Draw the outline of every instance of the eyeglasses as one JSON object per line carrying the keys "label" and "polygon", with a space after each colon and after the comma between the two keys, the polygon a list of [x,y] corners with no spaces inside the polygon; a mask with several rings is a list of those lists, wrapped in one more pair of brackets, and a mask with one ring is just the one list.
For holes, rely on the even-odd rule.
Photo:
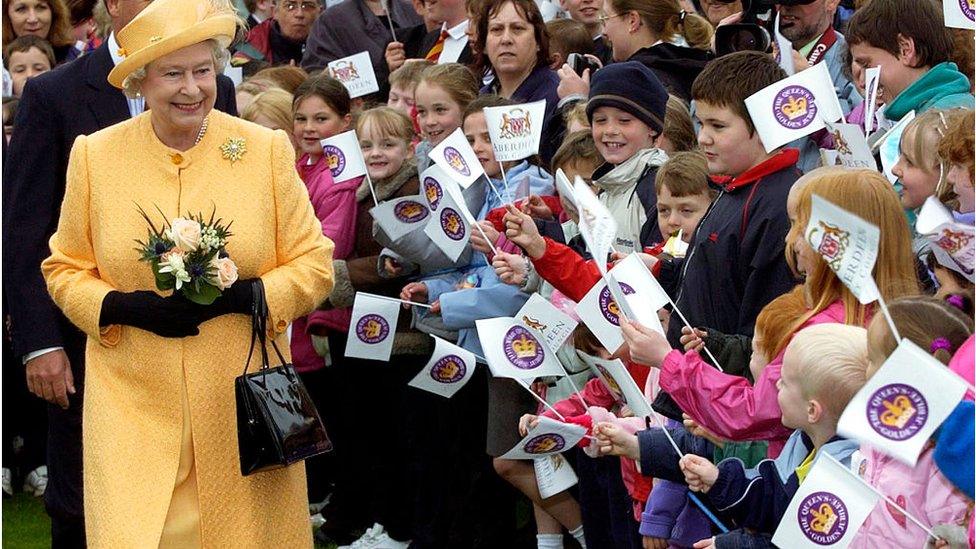
{"label": "eyeglasses", "polygon": [[606,24],[607,21],[614,18],[619,17],[627,15],[627,12],[618,14],[610,15],[602,14],[598,16],[598,21],[602,24]]}
{"label": "eyeglasses", "polygon": [[292,12],[300,7],[302,11],[310,12],[318,10],[320,6],[317,2],[301,2],[300,4],[296,2],[286,2],[282,4],[286,11]]}

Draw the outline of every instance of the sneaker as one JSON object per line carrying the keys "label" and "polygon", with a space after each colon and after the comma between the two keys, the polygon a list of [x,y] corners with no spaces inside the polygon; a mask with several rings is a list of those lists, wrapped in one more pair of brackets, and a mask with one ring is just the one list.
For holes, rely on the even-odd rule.
{"label": "sneaker", "polygon": [[384,528],[380,523],[375,523],[372,527],[368,528],[364,534],[358,539],[354,541],[349,545],[337,547],[337,549],[373,549],[378,547],[375,543],[381,535],[384,535]]}
{"label": "sneaker", "polygon": [[323,525],[327,520],[319,513],[315,514],[310,516],[310,521],[313,529],[317,529]]}
{"label": "sneaker", "polygon": [[410,544],[410,541],[405,541],[403,542],[392,539],[386,532],[382,532],[379,536],[375,538],[373,544],[368,546],[368,549],[407,549]]}
{"label": "sneaker", "polygon": [[44,495],[48,481],[48,474],[46,465],[42,465],[29,473],[25,479],[23,489],[25,493],[39,497]]}
{"label": "sneaker", "polygon": [[12,479],[12,473],[11,469],[7,468],[2,468],[2,490],[4,496],[13,496]]}

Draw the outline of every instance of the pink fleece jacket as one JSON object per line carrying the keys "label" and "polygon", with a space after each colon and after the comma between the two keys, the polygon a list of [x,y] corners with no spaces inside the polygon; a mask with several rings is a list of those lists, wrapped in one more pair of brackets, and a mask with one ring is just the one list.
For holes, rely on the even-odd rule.
{"label": "pink fleece jacket", "polygon": [[[553,404],[554,408],[571,423],[581,424],[590,423],[588,434],[592,435],[592,426],[600,422],[611,421],[619,423],[632,434],[646,427],[643,418],[618,418],[609,411],[616,403],[616,398],[598,378],[593,378],[586,383],[581,391],[586,404],[575,394],[568,398]],[[630,495],[635,501],[633,506],[634,520],[639,522],[643,507],[648,497],[650,486],[649,480],[641,476],[633,459],[620,458],[622,479]],[[627,363],[627,370],[638,384],[644,383],[646,395],[650,403],[657,392],[656,373],[652,369],[633,363]],[[582,439],[581,444],[589,457],[597,457],[598,453],[595,442],[591,439]],[[556,420],[560,419],[551,410],[546,409],[539,414]],[[573,418],[586,414],[592,419],[588,422],[574,421]],[[649,396],[648,391],[654,392]]]}
{"label": "pink fleece jacket", "polygon": [[[678,350],[673,350],[666,357],[661,367],[660,387],[671,395],[680,408],[702,426],[719,436],[733,441],[754,440],[769,440],[768,456],[777,457],[792,432],[781,424],[782,413],[778,404],[776,384],[781,376],[783,351],[771,361],[751,386],[745,377],[725,374],[706,363],[694,350],[683,354]],[[838,300],[808,320],[800,329],[823,323],[844,323],[844,304]]]}
{"label": "pink fleece jacket", "polygon": [[[323,234],[334,242],[333,259],[346,259],[352,252],[354,246],[357,209],[356,192],[362,181],[362,177],[335,183],[323,155],[315,164],[310,164],[307,153],[297,161],[296,168],[307,188],[316,217],[321,221]],[[292,359],[297,371],[302,372],[314,370],[324,367],[324,360],[314,351],[308,331],[308,319],[313,318],[330,329],[340,332],[346,332],[351,318],[351,308],[343,308],[326,311],[315,311],[307,317],[302,317],[293,321],[291,345]]]}
{"label": "pink fleece jacket", "polygon": [[[938,470],[933,458],[933,446],[929,445],[921,454],[916,465],[912,467],[866,445],[862,445],[861,451],[866,457],[863,478],[928,527],[946,524],[964,525],[967,514],[967,499]],[[883,500],[877,504],[860,529],[850,545],[850,549],[870,549],[895,546],[917,548],[924,548],[928,535],[903,514]]]}

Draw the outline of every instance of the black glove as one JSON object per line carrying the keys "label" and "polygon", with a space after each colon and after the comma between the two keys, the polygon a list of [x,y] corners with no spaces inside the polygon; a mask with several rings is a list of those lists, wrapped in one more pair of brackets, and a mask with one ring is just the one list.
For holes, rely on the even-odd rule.
{"label": "black glove", "polygon": [[200,322],[193,310],[192,303],[182,298],[171,297],[163,297],[151,291],[122,292],[112,291],[103,299],[100,316],[100,326],[118,324],[131,326],[142,329],[163,337],[180,338],[199,334],[198,326]]}
{"label": "black glove", "polygon": [[253,284],[263,284],[260,278],[238,280],[231,286],[222,291],[221,295],[211,305],[200,305],[188,301],[198,322],[202,323],[225,314],[240,314],[251,315],[254,299]]}

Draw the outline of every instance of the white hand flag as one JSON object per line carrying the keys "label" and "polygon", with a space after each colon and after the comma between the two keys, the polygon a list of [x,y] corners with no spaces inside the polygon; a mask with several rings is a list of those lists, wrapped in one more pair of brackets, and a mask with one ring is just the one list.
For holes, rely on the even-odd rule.
{"label": "white hand flag", "polygon": [[966,383],[940,362],[907,339],[903,340],[880,368],[853,398],[840,417],[837,430],[841,435],[870,445],[913,467],[924,446],[934,432],[955,408],[967,390]]}
{"label": "white hand flag", "polygon": [[441,198],[436,212],[431,217],[424,229],[425,233],[442,252],[452,261],[456,261],[467,245],[470,237],[470,224],[472,220],[465,204],[456,200],[453,193],[445,192]]}
{"label": "white hand flag", "polygon": [[789,504],[771,541],[776,547],[818,549],[826,547],[832,549],[842,549],[848,546],[865,520],[879,500],[879,496],[865,485],[851,472],[828,454],[821,451],[806,477]]}
{"label": "white hand flag", "polygon": [[621,360],[606,360],[578,352],[577,354],[581,357],[609,391],[620,401],[631,409],[637,417],[642,417],[648,416],[654,413],[643,393],[629,373]]}
{"label": "white hand flag", "polygon": [[430,211],[435,214],[438,211],[444,195],[449,193],[456,188],[458,192],[451,195],[456,197],[461,194],[456,182],[437,164],[433,164],[420,175],[420,193],[424,198]]}
{"label": "white hand flag", "polygon": [[434,352],[427,364],[407,385],[417,388],[445,397],[450,398],[470,380],[474,372],[476,365],[474,354],[460,347],[433,335],[436,342]]}
{"label": "white hand flag", "polygon": [[395,241],[407,234],[424,227],[431,214],[420,195],[412,195],[383,202],[370,209],[370,214],[391,241]]}
{"label": "white hand flag", "polygon": [[549,348],[558,350],[577,327],[578,322],[557,308],[538,293],[533,293],[527,301],[514,317],[524,324],[539,331],[543,336]]}
{"label": "white hand flag", "polygon": [[551,454],[551,455],[533,460],[540,496],[545,499],[564,491],[578,483],[578,478],[567,460],[561,454]]}
{"label": "white hand flag", "polygon": [[345,352],[345,356],[382,361],[388,361],[391,353],[400,309],[400,302],[360,293],[356,294]]}
{"label": "white hand flag", "polygon": [[838,164],[850,168],[864,168],[877,170],[877,164],[860,126],[855,124],[825,122],[826,128],[833,138]]}
{"label": "white hand flag", "polygon": [[325,157],[335,182],[340,182],[366,175],[367,170],[355,131],[351,130],[320,141]]}
{"label": "white hand flag", "polygon": [[826,63],[819,63],[814,66],[773,84],[757,92],[745,100],[746,107],[767,153],[785,144],[820,130],[824,127],[824,119],[833,122],[844,116]]}
{"label": "white hand flag", "polygon": [[546,99],[534,102],[500,107],[487,107],[483,109],[484,114],[496,161],[514,161],[529,157],[538,153],[545,113]]}
{"label": "white hand flag", "polygon": [[976,29],[976,19],[973,18],[976,16],[976,9],[972,0],[946,0],[942,2],[945,25],[946,27],[972,30]]}
{"label": "white hand flag", "polygon": [[429,156],[433,161],[443,169],[445,173],[465,189],[484,174],[483,168],[462,131],[459,127],[430,151]]}
{"label": "white hand flag", "polygon": [[355,98],[379,91],[379,85],[373,69],[372,63],[368,52],[364,51],[351,56],[335,60],[327,64],[327,70],[328,74],[343,84],[348,91],[351,98]]}
{"label": "white hand flag", "polygon": [[601,273],[606,274],[607,270],[606,262],[617,231],[617,224],[605,205],[601,202],[581,178],[577,176],[574,182],[574,194],[579,210],[579,228],[589,251]]}
{"label": "white hand flag", "polygon": [[879,293],[873,277],[873,270],[877,256],[880,233],[879,228],[848,212],[815,194],[813,194],[810,218],[805,231],[805,237],[813,248],[821,255],[838,277],[862,303],[867,304],[878,299]]}
{"label": "white hand flag", "polygon": [[562,376],[566,373],[553,351],[545,344],[544,337],[536,330],[510,317],[477,320],[476,325],[482,348],[493,376],[529,380],[544,376]]}
{"label": "white hand flag", "polygon": [[578,443],[586,434],[586,430],[579,425],[567,424],[540,415],[538,424],[511,450],[500,458],[505,459],[533,459],[552,454],[560,453],[570,449]]}

